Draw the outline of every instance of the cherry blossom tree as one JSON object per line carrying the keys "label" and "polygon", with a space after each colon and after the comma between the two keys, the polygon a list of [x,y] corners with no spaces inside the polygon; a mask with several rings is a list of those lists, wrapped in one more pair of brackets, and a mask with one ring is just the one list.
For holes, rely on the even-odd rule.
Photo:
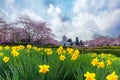
{"label": "cherry blossom tree", "polygon": [[119,36],[115,38],[114,43],[113,41],[112,45],[120,45],[120,34]]}
{"label": "cherry blossom tree", "polygon": [[27,34],[27,32],[23,29],[21,28],[17,28],[15,27],[11,30],[10,35],[10,42],[14,43],[23,42],[21,41],[26,40]]}
{"label": "cherry blossom tree", "polygon": [[8,24],[4,19],[0,18],[0,41],[4,42],[2,43],[9,42],[13,44],[14,43],[23,42],[25,41],[26,43],[39,44],[57,44],[59,43],[55,40],[54,39],[53,37],[55,36],[52,32],[52,31],[48,26],[46,22],[37,21],[32,19],[26,15],[24,15],[20,17],[19,18],[16,22],[10,23]]}
{"label": "cherry blossom tree", "polygon": [[114,38],[113,38],[106,36],[100,36],[98,37],[93,40],[85,41],[85,43],[84,41],[85,45],[92,46],[106,46],[113,45],[114,41],[115,41]]}
{"label": "cherry blossom tree", "polygon": [[46,40],[53,38],[55,36],[52,32],[52,30],[48,27],[47,23],[39,21],[36,21],[25,15],[23,16],[21,16],[18,21],[18,24],[22,25],[24,30],[27,31],[28,35],[27,33],[28,39],[28,43],[34,43],[32,42],[39,44],[44,44]]}

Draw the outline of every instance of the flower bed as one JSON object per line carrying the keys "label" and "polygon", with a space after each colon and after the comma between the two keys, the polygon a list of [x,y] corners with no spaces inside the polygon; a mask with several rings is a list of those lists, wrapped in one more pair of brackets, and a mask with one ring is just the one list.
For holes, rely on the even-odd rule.
{"label": "flower bed", "polygon": [[17,46],[0,46],[0,80],[119,80],[120,70],[120,58],[117,57],[113,55],[109,54],[102,53],[100,54],[92,53],[94,54],[89,53],[83,54],[80,53],[79,50],[71,48],[66,48],[64,49],[61,45],[60,47],[56,49],[52,48],[47,48],[37,47],[30,45],[25,46],[21,45]]}

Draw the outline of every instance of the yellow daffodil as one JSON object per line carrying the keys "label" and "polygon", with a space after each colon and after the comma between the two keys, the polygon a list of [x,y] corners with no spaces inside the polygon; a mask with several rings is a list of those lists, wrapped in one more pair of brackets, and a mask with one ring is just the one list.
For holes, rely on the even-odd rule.
{"label": "yellow daffodil", "polygon": [[20,45],[18,46],[19,50],[25,49],[24,48],[24,46],[22,45]]}
{"label": "yellow daffodil", "polygon": [[41,48],[37,48],[37,51],[41,51],[42,49]]}
{"label": "yellow daffodil", "polygon": [[68,54],[72,55],[74,51],[74,49],[72,48],[67,48]]}
{"label": "yellow daffodil", "polygon": [[37,51],[37,47],[35,46],[32,48]]}
{"label": "yellow daffodil", "polygon": [[85,78],[85,80],[97,80],[95,78],[96,74],[94,73],[86,72],[86,74],[84,74]]}
{"label": "yellow daffodil", "polygon": [[4,55],[3,60],[5,63],[9,61],[9,57],[5,56]]}
{"label": "yellow daffodil", "polygon": [[66,50],[63,50],[63,53],[66,54]]}
{"label": "yellow daffodil", "polygon": [[78,56],[79,56],[80,53],[78,49],[77,48],[74,52],[75,55]]}
{"label": "yellow daffodil", "polygon": [[29,43],[27,46],[28,49],[31,49],[32,47]]}
{"label": "yellow daffodil", "polygon": [[15,50],[17,50],[17,48],[18,47],[14,46],[10,49]]}
{"label": "yellow daffodil", "polygon": [[0,50],[2,50],[2,46],[0,46]]}
{"label": "yellow daffodil", "polygon": [[106,80],[118,80],[118,76],[114,73],[116,72],[112,72],[112,73],[106,76]]}
{"label": "yellow daffodil", "polygon": [[11,52],[14,57],[17,57],[19,54],[20,53],[14,50],[11,51]]}
{"label": "yellow daffodil", "polygon": [[62,55],[59,57],[61,61],[64,61],[65,57],[66,56]]}
{"label": "yellow daffodil", "polygon": [[104,58],[105,56],[105,54],[103,53],[101,53],[101,57]]}
{"label": "yellow daffodil", "polygon": [[78,49],[76,49],[74,53],[79,54],[80,53]]}
{"label": "yellow daffodil", "polygon": [[39,72],[44,74],[49,71],[49,67],[51,66],[45,64],[43,65],[39,65],[40,70],[39,71]]}
{"label": "yellow daffodil", "polygon": [[98,63],[99,63],[97,58],[96,58],[92,60],[91,64],[94,66],[98,65]]}
{"label": "yellow daffodil", "polygon": [[60,46],[59,49],[63,50],[63,46]]}
{"label": "yellow daffodil", "polygon": [[8,50],[11,48],[9,46],[5,46],[5,49]]}
{"label": "yellow daffodil", "polygon": [[63,52],[63,46],[61,46],[57,49],[57,52],[60,56]]}
{"label": "yellow daffodil", "polygon": [[111,61],[109,60],[107,60],[107,66],[111,65]]}
{"label": "yellow daffodil", "polygon": [[98,68],[104,68],[105,65],[103,61],[102,61],[98,63]]}
{"label": "yellow daffodil", "polygon": [[75,60],[79,57],[75,54],[73,54],[71,58],[71,60]]}
{"label": "yellow daffodil", "polygon": [[52,49],[51,48],[47,48],[46,50],[45,48],[45,53],[46,51],[47,55],[51,55],[52,53]]}
{"label": "yellow daffodil", "polygon": [[63,50],[59,49],[57,49],[57,52],[60,56],[62,54]]}

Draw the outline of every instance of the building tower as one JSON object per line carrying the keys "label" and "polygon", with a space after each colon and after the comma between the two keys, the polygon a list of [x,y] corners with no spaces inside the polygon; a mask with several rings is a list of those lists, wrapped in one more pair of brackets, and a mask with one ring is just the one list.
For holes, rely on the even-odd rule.
{"label": "building tower", "polygon": [[67,41],[67,37],[64,35],[62,38],[62,42],[66,42]]}
{"label": "building tower", "polygon": [[76,43],[75,41],[76,45],[79,45],[79,39],[80,38],[76,37]]}

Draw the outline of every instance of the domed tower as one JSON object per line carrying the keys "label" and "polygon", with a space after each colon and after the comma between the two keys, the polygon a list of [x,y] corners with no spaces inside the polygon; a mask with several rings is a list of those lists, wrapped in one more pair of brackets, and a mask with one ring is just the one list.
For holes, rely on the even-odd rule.
{"label": "domed tower", "polygon": [[67,41],[67,37],[64,35],[62,38],[62,42],[66,42]]}

